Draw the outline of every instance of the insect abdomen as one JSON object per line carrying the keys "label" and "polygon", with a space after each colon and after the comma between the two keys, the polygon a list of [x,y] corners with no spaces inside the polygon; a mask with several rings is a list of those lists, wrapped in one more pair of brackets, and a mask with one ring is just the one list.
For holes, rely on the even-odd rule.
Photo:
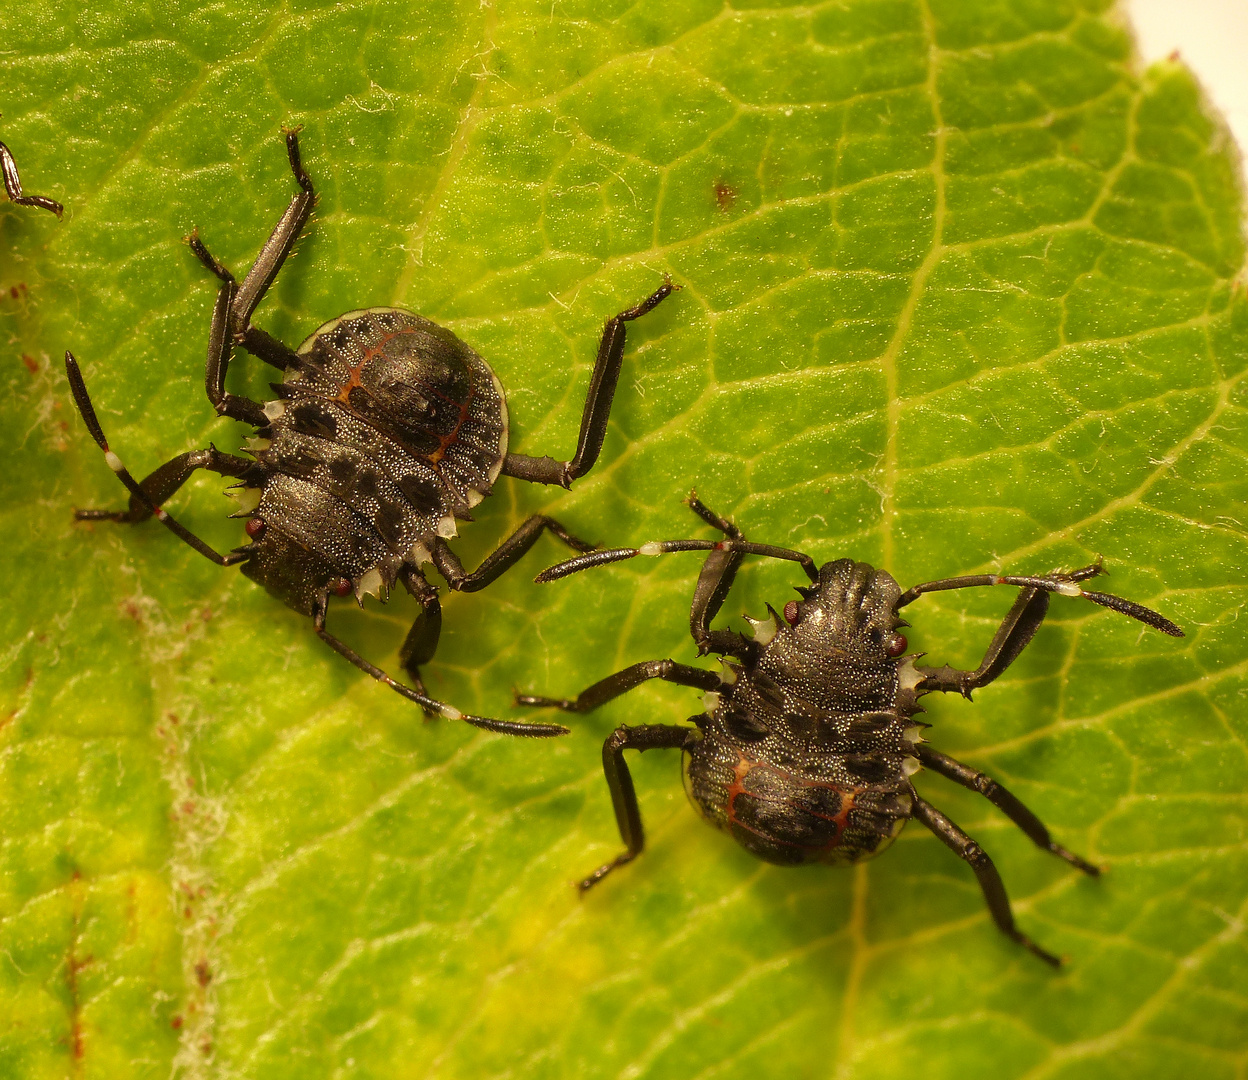
{"label": "insect abdomen", "polygon": [[852,863],[877,854],[889,845],[909,817],[911,805],[907,784],[898,770],[897,778],[883,784],[857,785],[839,777],[810,775],[813,770],[767,761],[747,751],[766,749],[760,743],[748,748],[705,737],[686,755],[687,792],[698,811],[711,823],[731,834],[744,848],[765,861],[782,865],[797,865],[812,862]]}
{"label": "insect abdomen", "polygon": [[320,328],[299,348],[300,368],[287,373],[286,391],[309,393],[341,403],[387,438],[434,465],[454,503],[457,516],[466,516],[469,508],[490,491],[507,450],[508,419],[502,389],[488,364],[451,332],[412,313],[398,309],[378,308],[346,314]]}

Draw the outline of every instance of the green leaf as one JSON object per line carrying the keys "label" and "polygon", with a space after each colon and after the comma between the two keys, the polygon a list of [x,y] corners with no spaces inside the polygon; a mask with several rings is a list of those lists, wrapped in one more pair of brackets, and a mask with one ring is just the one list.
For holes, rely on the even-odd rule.
{"label": "green leaf", "polygon": [[[12,0],[0,12],[0,122],[30,191],[63,200],[67,219],[0,203],[0,499],[8,570],[0,626],[0,1075],[16,1077],[777,1077],[1234,1078],[1248,1048],[1245,658],[1248,311],[1236,152],[1182,65],[1139,71],[1119,11],[1097,0],[856,0],[789,8],[677,0],[345,5],[79,5]],[[970,869],[916,824],[881,859],[854,869],[765,867],[694,818],[670,753],[634,761],[650,848],[582,901],[569,884],[619,849],[597,747],[618,723],[679,722],[699,707],[692,691],[649,685],[576,722],[571,738],[539,744],[430,720],[329,653],[301,618],[240,576],[209,564],[158,526],[75,525],[70,509],[125,501],[73,410],[58,358],[78,354],[113,447],[140,474],[194,446],[237,447],[246,431],[213,418],[201,381],[214,284],[180,241],[193,226],[235,272],[244,272],[293,193],[279,125],[299,122],[320,208],[256,320],[290,344],[347,309],[395,303],[445,323],[491,361],[508,390],[516,451],[568,455],[603,320],[672,276],[683,290],[629,329],[628,357],[601,463],[568,494],[504,479],[455,549],[471,567],[536,508],[607,545],[707,533],[679,502],[691,487],[755,539],[884,565],[905,585],[957,572],[1040,572],[1104,558],[1112,591],[1158,608],[1189,631],[1181,643],[1066,597],[1008,675],[969,702],[928,699],[932,744],[999,778],[1107,875],[1089,881],[1040,851],[981,798],[927,774],[917,787],[981,842],[1000,868],[1023,929],[1070,960],[1054,973],[993,929]],[[643,560],[541,587],[530,578],[566,551],[549,539],[484,593],[451,596],[429,690],[463,709],[517,719],[511,688],[566,694],[642,658],[696,662],[685,624],[697,557]],[[913,607],[911,643],[939,662],[976,665],[1011,596],[992,589],[927,597]],[[415,605],[401,599],[331,616],[346,639],[391,672]],[[242,541],[216,477],[191,482],[170,507],[222,551]],[[755,560],[741,575],[725,615],[783,602],[799,575]],[[230,386],[264,398],[267,373],[243,356]]]}

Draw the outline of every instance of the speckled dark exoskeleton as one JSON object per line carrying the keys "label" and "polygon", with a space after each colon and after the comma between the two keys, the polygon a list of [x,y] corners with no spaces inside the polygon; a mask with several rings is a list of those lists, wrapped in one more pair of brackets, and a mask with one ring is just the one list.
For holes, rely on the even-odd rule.
{"label": "speckled dark exoskeleton", "polygon": [[4,143],[0,141],[0,172],[7,197],[14,205],[31,206],[45,209],[53,213],[60,219],[63,215],[63,206],[59,202],[43,196],[24,194],[17,166],[10,150]]}
{"label": "speckled dark exoskeleton", "polygon": [[[785,865],[821,862],[852,865],[886,849],[911,817],[919,820],[974,869],[992,917],[1001,931],[1051,965],[1060,961],[1016,928],[1001,877],[983,848],[916,792],[909,778],[923,766],[985,796],[1039,846],[1093,877],[1098,868],[1054,842],[1042,822],[1000,783],[930,747],[921,737],[919,697],[932,691],[970,693],[992,682],[1018,657],[1045,618],[1051,593],[1084,598],[1179,638],[1184,632],[1162,616],[1132,601],[1082,588],[1080,583],[1101,574],[1100,564],[1038,577],[984,574],[930,581],[903,592],[888,572],[845,558],[817,566],[809,556],[792,550],[747,542],[736,527],[691,496],[689,506],[727,539],[669,541],[587,554],[543,571],[537,581],[550,581],[588,568],[644,555],[683,551],[709,551],[694,592],[689,624],[700,654],[720,654],[721,674],[663,659],[636,664],[589,687],[573,700],[521,695],[520,703],[585,713],[653,678],[705,690],[704,712],[689,718],[694,727],[667,725],[621,726],[603,744],[603,765],[626,851],[579,883],[583,892],[641,853],[645,842],[641,817],[624,750],[682,749],[687,792],[700,814],[764,861]],[[908,648],[898,610],[928,592],[993,585],[1015,585],[1022,589],[975,671],[922,666]],[[746,553],[798,562],[813,583],[778,613],[753,623],[754,637],[711,627]]]}
{"label": "speckled dark exoskeleton", "polygon": [[[279,272],[317,202],[312,183],[302,165],[296,129],[285,132],[289,162],[299,188],[241,285],[194,234],[187,240],[199,260],[221,281],[211,325],[206,371],[207,396],[219,415],[254,426],[248,459],[209,448],[179,455],[137,483],[107,445],[73,355],[66,353],[66,369],[75,401],[94,439],[131,495],[127,511],[77,510],[77,519],[137,523],[153,515],[186,543],[221,566],[241,563],[244,573],[291,607],[312,618],[317,635],[351,663],[431,713],[513,735],[550,736],[568,733],[562,725],[517,723],[465,714],[426,695],[418,670],[434,655],[441,629],[441,601],[421,569],[430,562],[456,591],[474,592],[491,583],[523,556],[545,530],[580,552],[592,549],[549,516],[532,515],[473,572],[467,572],[447,543],[501,475],[566,487],[592,467],[599,455],[623,358],[626,323],[650,311],[674,290],[667,282],[642,302],[607,321],[588,388],[575,455],[569,462],[508,452],[508,412],[502,387],[488,364],[453,333],[410,311],[382,307],[350,312],[322,325],[294,351],[251,323],[252,315]],[[415,688],[399,683],[325,630],[329,597],[374,595],[384,602],[397,581],[422,604],[399,655]],[[250,543],[222,556],[170,516],[161,506],[199,468],[233,478]],[[283,382],[272,384],[277,398],[264,404],[225,391],[226,374],[235,344],[284,373]]]}

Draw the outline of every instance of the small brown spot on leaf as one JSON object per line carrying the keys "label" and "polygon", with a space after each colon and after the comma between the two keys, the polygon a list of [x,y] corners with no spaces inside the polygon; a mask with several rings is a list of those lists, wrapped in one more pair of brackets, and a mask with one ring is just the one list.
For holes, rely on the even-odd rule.
{"label": "small brown spot on leaf", "polygon": [[25,367],[33,374],[38,372],[38,363],[31,355],[24,353],[21,355],[21,359]]}
{"label": "small brown spot on leaf", "polygon": [[206,960],[201,960],[195,965],[195,970],[198,982],[202,987],[206,987],[211,981],[212,977],[212,973]]}
{"label": "small brown spot on leaf", "polygon": [[171,1026],[175,1031],[182,1027],[184,1021],[182,1015],[175,1015],[171,1021]]}
{"label": "small brown spot on leaf", "polygon": [[724,212],[730,211],[738,196],[737,190],[722,180],[717,180],[715,184],[715,194],[716,202],[720,210]]}

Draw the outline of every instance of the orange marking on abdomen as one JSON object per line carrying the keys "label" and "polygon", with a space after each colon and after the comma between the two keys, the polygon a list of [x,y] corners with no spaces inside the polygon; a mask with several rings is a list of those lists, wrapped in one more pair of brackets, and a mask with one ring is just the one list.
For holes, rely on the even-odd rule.
{"label": "orange marking on abdomen", "polygon": [[476,392],[470,388],[467,402],[461,404],[434,390],[437,395],[456,407],[459,412],[459,419],[451,433],[444,436],[438,436],[440,445],[427,459],[430,463],[435,464],[444,457],[449,447],[458,440],[458,432],[468,417],[468,406]]}
{"label": "orange marking on abdomen", "polygon": [[[848,822],[848,815],[854,807],[857,794],[866,789],[858,788],[847,791],[832,784],[813,781],[797,780],[804,787],[828,788],[836,792],[840,799],[840,805],[836,815],[830,816],[810,810],[802,810],[819,819],[832,822],[836,827],[835,836],[821,848],[814,848],[770,836],[766,837],[772,842],[806,850],[828,850],[839,847]],[[743,793],[753,798],[759,797],[745,790],[744,779],[753,768],[764,768],[786,776],[793,777],[791,772],[754,761],[739,752],[732,782],[728,787],[727,812],[728,822],[756,835],[763,835],[737,817],[735,813],[735,798]]]}
{"label": "orange marking on abdomen", "polygon": [[415,332],[414,328],[406,328],[399,330],[385,333],[377,343],[366,350],[362,359],[358,365],[347,363],[344,355],[340,350],[336,350],[346,365],[349,373],[346,382],[341,384],[335,399],[345,404],[349,404],[349,396],[351,389],[361,386],[360,375],[361,369],[371,361],[384,353],[385,347],[389,341],[402,334],[410,334]]}
{"label": "orange marking on abdomen", "polygon": [[[359,376],[364,366],[384,353],[388,342],[401,335],[416,333],[416,328],[405,328],[383,334],[377,343],[367,349],[358,365],[351,365],[340,350],[335,350],[347,368],[349,377],[341,385],[334,399],[350,407],[350,393],[352,389],[363,386]],[[468,417],[468,407],[476,393],[470,383],[468,401],[460,404],[434,388],[426,387],[426,391],[453,405],[459,411],[459,419],[450,435],[438,436],[440,446],[425,458],[430,464],[437,464],[445,455],[450,446],[457,442],[458,432]]]}

